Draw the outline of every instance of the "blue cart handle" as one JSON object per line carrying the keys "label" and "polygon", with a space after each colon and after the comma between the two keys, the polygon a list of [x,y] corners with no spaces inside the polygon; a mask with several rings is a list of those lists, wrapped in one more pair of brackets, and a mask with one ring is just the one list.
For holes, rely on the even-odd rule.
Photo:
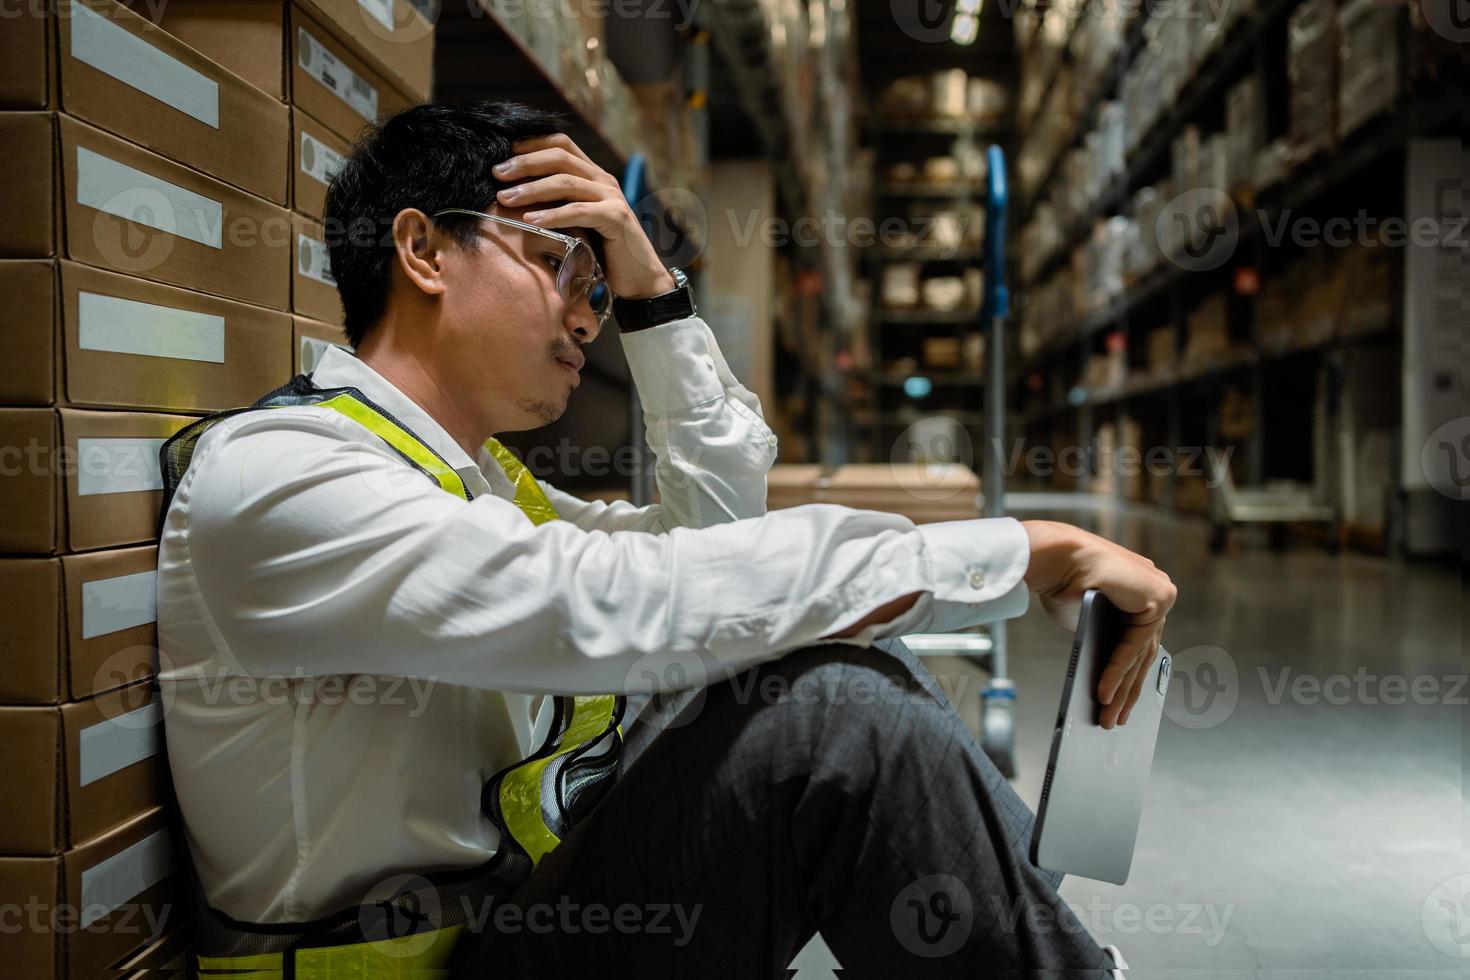
{"label": "blue cart handle", "polygon": [[987,185],[985,243],[984,247],[985,285],[984,308],[981,319],[1004,318],[1009,314],[1009,294],[1005,279],[1005,241],[1008,192],[1004,154],[1000,146],[993,144],[987,148]]}
{"label": "blue cart handle", "polygon": [[646,194],[646,161],[643,153],[633,153],[626,164],[622,184],[622,189],[627,203],[631,206],[635,206]]}

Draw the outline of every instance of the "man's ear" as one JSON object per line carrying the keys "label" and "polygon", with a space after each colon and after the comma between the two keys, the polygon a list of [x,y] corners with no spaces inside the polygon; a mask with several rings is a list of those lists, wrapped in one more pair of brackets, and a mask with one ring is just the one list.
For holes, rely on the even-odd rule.
{"label": "man's ear", "polygon": [[436,296],[445,292],[443,257],[447,241],[446,237],[421,210],[411,208],[400,211],[394,218],[391,233],[399,266],[411,283],[426,294]]}

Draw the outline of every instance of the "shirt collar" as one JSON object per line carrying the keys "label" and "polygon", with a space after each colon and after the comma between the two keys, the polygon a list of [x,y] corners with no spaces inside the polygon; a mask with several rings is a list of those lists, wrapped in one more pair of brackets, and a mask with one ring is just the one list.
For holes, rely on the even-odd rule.
{"label": "shirt collar", "polygon": [[354,387],[394,416],[424,443],[440,455],[470,487],[472,493],[481,494],[492,489],[486,477],[485,462],[498,471],[499,467],[482,447],[476,453],[478,461],[471,458],[454,438],[431,416],[389,381],[353,354],[337,346],[329,346],[323,353],[311,376],[313,383],[322,388]]}

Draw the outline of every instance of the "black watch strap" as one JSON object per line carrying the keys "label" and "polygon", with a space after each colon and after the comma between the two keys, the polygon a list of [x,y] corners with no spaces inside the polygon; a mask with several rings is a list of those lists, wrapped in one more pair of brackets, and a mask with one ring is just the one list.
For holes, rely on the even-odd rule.
{"label": "black watch strap", "polygon": [[669,271],[676,282],[676,289],[656,296],[639,299],[615,298],[613,302],[613,314],[621,331],[625,333],[657,326],[694,315],[696,311],[691,287],[685,274],[678,268],[670,267]]}

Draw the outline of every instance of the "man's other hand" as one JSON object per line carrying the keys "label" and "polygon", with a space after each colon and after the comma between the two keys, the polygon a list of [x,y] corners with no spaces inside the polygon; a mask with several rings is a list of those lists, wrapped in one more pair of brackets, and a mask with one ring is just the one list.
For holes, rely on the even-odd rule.
{"label": "man's other hand", "polygon": [[1100,679],[1097,694],[1102,706],[1101,727],[1126,723],[1156,657],[1166,617],[1177,599],[1177,590],[1167,574],[1156,567],[1152,561],[1114,543],[1070,525],[1047,521],[1024,521],[1031,545],[1031,559],[1025,579],[1029,588],[1039,596],[1046,611],[1067,630],[1076,630],[1083,594],[1092,587],[1099,590],[1122,612],[1126,626],[1122,641],[1112,655]]}

